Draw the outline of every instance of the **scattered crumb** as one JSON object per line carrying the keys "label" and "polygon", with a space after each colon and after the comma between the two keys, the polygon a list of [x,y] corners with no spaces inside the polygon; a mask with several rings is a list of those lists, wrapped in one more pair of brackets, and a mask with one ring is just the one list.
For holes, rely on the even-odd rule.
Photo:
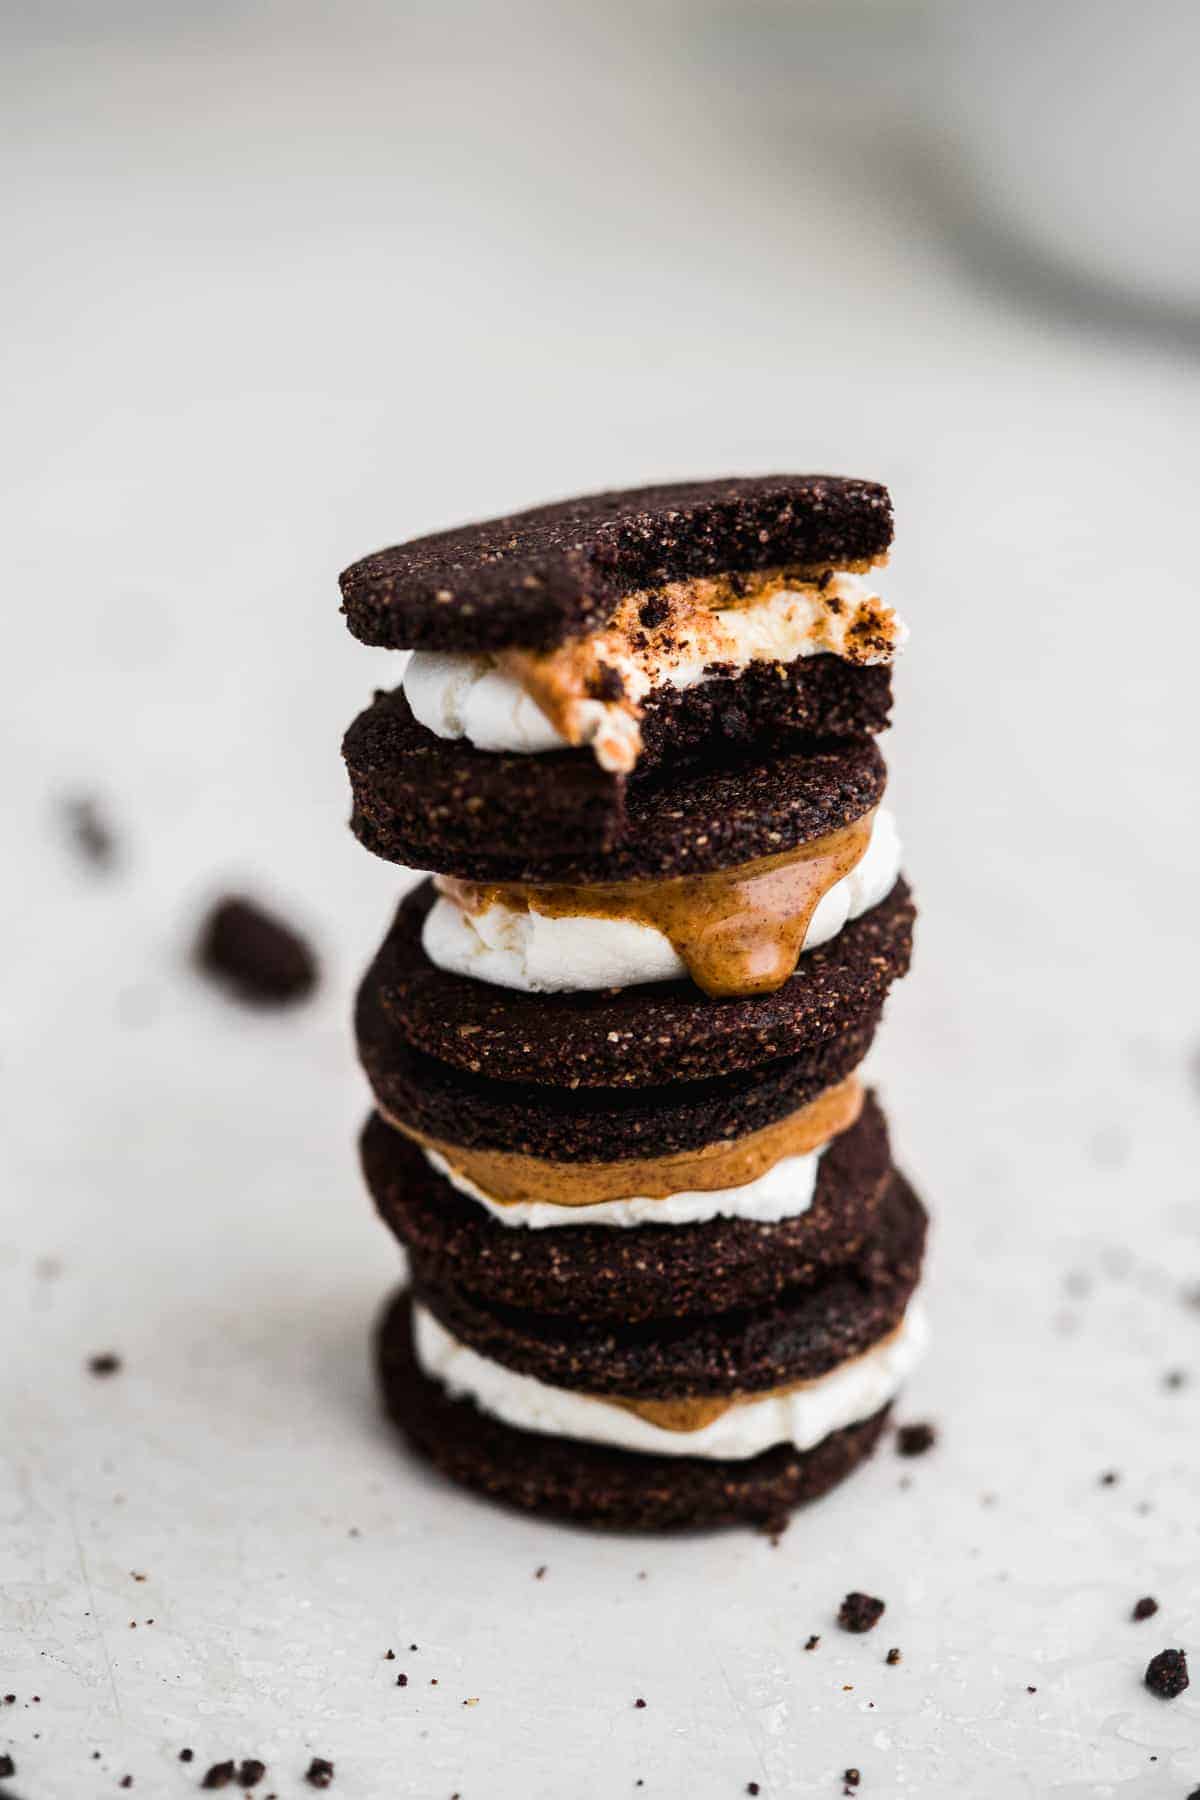
{"label": "scattered crumb", "polygon": [[820,1644],[820,1638],[818,1634],[811,1634],[804,1646],[805,1651],[812,1651]]}
{"label": "scattered crumb", "polygon": [[547,1572],[547,1565],[540,1565],[535,1572],[535,1579],[542,1580],[545,1576]]}
{"label": "scattered crumb", "polygon": [[416,1643],[411,1643],[409,1647],[411,1652],[417,1652],[419,1647]]}
{"label": "scattered crumb", "polygon": [[266,1766],[264,1762],[256,1758],[243,1759],[237,1773],[237,1781],[245,1789],[253,1788],[262,1780],[266,1772]]}
{"label": "scattered crumb", "polygon": [[180,1750],[178,1760],[185,1763],[190,1763],[194,1757],[194,1751],[190,1748],[186,1747]]}
{"label": "scattered crumb", "polygon": [[389,1648],[385,1653],[384,1660],[395,1660],[395,1653],[393,1649]]}
{"label": "scattered crumb", "polygon": [[1179,1369],[1174,1369],[1167,1372],[1164,1378],[1164,1386],[1169,1390],[1177,1390],[1182,1388],[1188,1380],[1186,1371]]}
{"label": "scattered crumb", "polygon": [[872,1629],[878,1622],[885,1610],[885,1601],[856,1591],[846,1594],[838,1613],[837,1622],[841,1628],[851,1633],[863,1633]]}
{"label": "scattered crumb", "polygon": [[897,1646],[888,1650],[885,1660],[886,1664],[890,1666],[894,1666],[900,1663],[902,1659],[900,1650]]}
{"label": "scattered crumb", "polygon": [[1131,1617],[1133,1621],[1141,1621],[1155,1615],[1159,1609],[1158,1602],[1152,1597],[1146,1596],[1139,1599],[1135,1604],[1132,1610]]}
{"label": "scattered crumb", "polygon": [[919,1422],[902,1426],[897,1430],[896,1447],[898,1454],[905,1457],[919,1456],[929,1451],[937,1443],[937,1434],[935,1428],[929,1422]]}
{"label": "scattered crumb", "polygon": [[1100,1478],[1100,1485],[1108,1487],[1116,1485],[1119,1480],[1119,1476],[1118,1472],[1110,1470],[1103,1473]]}
{"label": "scattered crumb", "polygon": [[207,1790],[223,1789],[233,1782],[235,1775],[235,1766],[231,1759],[210,1766],[201,1783],[202,1789]]}
{"label": "scattered crumb", "polygon": [[634,1705],[636,1709],[644,1709],[647,1703],[644,1698],[640,1698],[635,1699]]}
{"label": "scattered crumb", "polygon": [[1034,1694],[1038,1691],[1036,1686],[1031,1685],[1027,1685],[1027,1693]]}
{"label": "scattered crumb", "polygon": [[331,1785],[334,1774],[334,1765],[327,1759],[313,1756],[306,1774],[305,1779],[311,1787],[323,1789]]}
{"label": "scattered crumb", "polygon": [[0,1779],[7,1779],[16,1774],[16,1766],[10,1754],[0,1753]]}
{"label": "scattered crumb", "polygon": [[314,990],[318,979],[317,961],[309,944],[292,929],[248,899],[231,895],[214,906],[204,921],[194,951],[193,962],[201,972],[225,985],[240,1000],[251,1005],[283,1005],[304,999]]}
{"label": "scattered crumb", "polygon": [[856,1768],[847,1768],[843,1774],[844,1785],[843,1794],[850,1794],[859,1787],[861,1780],[861,1772]]}
{"label": "scattered crumb", "polygon": [[408,1686],[408,1678],[406,1673],[401,1673],[397,1675],[396,1685],[402,1688]]}
{"label": "scattered crumb", "polygon": [[1163,1649],[1151,1659],[1146,1668],[1144,1679],[1146,1687],[1162,1699],[1172,1699],[1185,1691],[1189,1684],[1186,1654],[1182,1649]]}
{"label": "scattered crumb", "polygon": [[748,1781],[746,1792],[752,1796],[757,1796],[760,1792],[760,1786],[758,1782],[754,1781]]}
{"label": "scattered crumb", "polygon": [[131,1774],[126,1774],[118,1784],[121,1789],[131,1789],[133,1785],[133,1779]]}
{"label": "scattered crumb", "polygon": [[106,1377],[120,1372],[122,1365],[121,1357],[113,1353],[109,1352],[94,1355],[88,1359],[87,1368],[91,1374],[98,1377]]}
{"label": "scattered crumb", "polygon": [[111,868],[116,860],[116,839],[94,796],[79,795],[67,799],[63,805],[63,816],[71,842],[82,859],[97,869]]}

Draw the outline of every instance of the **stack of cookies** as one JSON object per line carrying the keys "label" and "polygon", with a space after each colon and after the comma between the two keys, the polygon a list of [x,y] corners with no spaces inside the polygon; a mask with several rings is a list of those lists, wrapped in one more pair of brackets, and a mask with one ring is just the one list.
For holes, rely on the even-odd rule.
{"label": "stack of cookies", "polygon": [[355,1028],[376,1105],[361,1142],[366,1178],[380,1214],[407,1249],[410,1283],[387,1308],[377,1345],[386,1408],[417,1450],[457,1481],[525,1508],[618,1527],[696,1526],[743,1520],[777,1526],[797,1503],[822,1494],[868,1456],[925,1335],[917,1302],[926,1214],[892,1161],[883,1112],[858,1079],[891,983],[908,968],[914,917],[875,737],[889,722],[891,661],[906,633],[872,583],[892,540],[890,497],[874,482],[780,475],[600,494],[418,539],[357,562],[341,579],[349,629],[365,643],[413,651],[395,691],[379,693],[345,737],[356,836],[375,855],[436,873],[405,898],[360,991]]}

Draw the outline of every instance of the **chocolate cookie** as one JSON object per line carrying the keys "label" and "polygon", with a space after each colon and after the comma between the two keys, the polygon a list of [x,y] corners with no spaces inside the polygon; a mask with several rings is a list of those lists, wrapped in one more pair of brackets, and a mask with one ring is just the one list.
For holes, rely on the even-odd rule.
{"label": "chocolate cookie", "polygon": [[592,1394],[658,1400],[758,1392],[817,1378],[870,1348],[898,1327],[921,1270],[926,1228],[924,1208],[904,1178],[894,1171],[878,1217],[877,1229],[852,1263],[825,1272],[817,1281],[787,1291],[766,1305],[714,1315],[700,1313],[628,1324],[536,1313],[482,1300],[461,1287],[435,1286],[415,1278],[413,1292],[456,1339],[489,1359],[554,1386]]}
{"label": "chocolate cookie", "polygon": [[670,1058],[664,1054],[648,1084],[619,1087],[555,1087],[535,1082],[506,1082],[462,1070],[412,1049],[381,1011],[374,987],[365,983],[359,994],[356,1023],[359,1054],[381,1112],[427,1137],[470,1148],[491,1148],[566,1161],[612,1161],[684,1151],[747,1135],[800,1108],[853,1071],[865,1056],[875,1032],[879,1014],[864,1018],[852,1029],[799,1049],[794,1055],[722,1078],[669,1082]]}
{"label": "chocolate cookie", "polygon": [[494,1081],[532,1081],[558,1087],[633,1086],[724,1075],[785,1057],[876,1020],[890,986],[909,966],[915,910],[906,884],[900,879],[882,902],[848,924],[831,941],[801,955],[796,974],[772,994],[712,1001],[688,980],[553,995],[527,994],[442,970],[427,959],[419,931],[434,895],[428,882],[406,898],[362,986],[359,1018],[381,1015],[382,1024],[413,1049],[474,1074],[485,1070]]}
{"label": "chocolate cookie", "polygon": [[688,577],[799,566],[869,564],[884,555],[892,538],[892,506],[886,489],[873,482],[819,475],[777,475],[673,484],[588,495],[415,539],[357,561],[340,576],[344,610],[352,635],[371,645],[451,651],[489,650],[515,645],[542,650],[605,623],[622,596]]}
{"label": "chocolate cookie", "polygon": [[622,1319],[629,1322],[699,1313],[711,1314],[762,1304],[856,1257],[875,1226],[892,1171],[885,1123],[878,1105],[869,1096],[858,1121],[833,1141],[822,1155],[811,1207],[802,1215],[772,1223],[723,1218],[692,1225],[641,1225],[629,1229],[586,1224],[587,1208],[579,1208],[580,1224],[541,1229],[504,1225],[434,1170],[419,1147],[373,1114],[363,1134],[361,1148],[366,1182],[383,1219],[406,1245],[416,1280],[423,1286],[461,1287],[484,1301],[591,1320]]}
{"label": "chocolate cookie", "polygon": [[380,696],[351,726],[342,745],[353,794],[352,829],[365,847],[387,860],[476,880],[584,883],[696,873],[779,853],[846,825],[879,802],[887,780],[882,755],[870,739],[825,743],[788,738],[765,754],[726,755],[720,767],[705,762],[659,778],[627,782],[600,769],[590,752],[566,751],[534,756],[481,751],[463,741],[441,739],[416,722],[401,689]]}
{"label": "chocolate cookie", "polygon": [[450,1478],[489,1497],[532,1512],[609,1528],[655,1530],[746,1523],[781,1529],[792,1509],[829,1491],[871,1453],[887,1420],[886,1408],[865,1421],[830,1435],[808,1453],[784,1444],[740,1461],[649,1455],[519,1430],[480,1411],[469,1399],[452,1399],[444,1388],[421,1371],[412,1352],[410,1295],[401,1291],[388,1306],[377,1334],[376,1357],[386,1410],[414,1448]]}

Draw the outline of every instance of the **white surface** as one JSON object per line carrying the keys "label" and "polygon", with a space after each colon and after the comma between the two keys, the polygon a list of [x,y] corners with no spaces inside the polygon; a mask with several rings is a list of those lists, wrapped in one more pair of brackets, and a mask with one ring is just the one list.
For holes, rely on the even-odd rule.
{"label": "white surface", "polygon": [[669,1430],[604,1399],[549,1384],[484,1357],[454,1337],[424,1305],[414,1305],[413,1339],[419,1364],[453,1394],[470,1398],[485,1412],[521,1429],[653,1454],[739,1460],[752,1457],[780,1443],[792,1443],[802,1450],[812,1449],[833,1432],[867,1419],[893,1400],[905,1379],[917,1366],[928,1342],[928,1327],[920,1301],[913,1302],[896,1332],[884,1343],[793,1393],[771,1395],[734,1405],[707,1425],[687,1433]]}
{"label": "white surface", "polygon": [[[518,990],[545,993],[603,989],[686,977],[687,966],[664,933],[639,921],[582,914],[561,916],[518,910],[498,901],[476,913],[459,906],[450,896],[440,896],[427,914],[422,930],[422,944],[430,959],[443,969]],[[886,808],[878,809],[867,848],[855,867],[824,894],[810,920],[802,949],[808,951],[832,940],[849,920],[857,918],[885,898],[895,884],[900,869],[901,845],[893,814]]]}
{"label": "white surface", "polygon": [[[502,53],[426,9],[388,45],[368,18],[324,42],[298,18],[266,41],[148,32],[110,47],[57,43],[5,58],[3,128],[25,203],[5,233],[7,656],[4,780],[2,1495],[4,1734],[25,1800],[103,1800],[130,1771],[134,1800],[189,1795],[211,1759],[261,1754],[284,1800],[314,1752],[338,1764],[332,1800],[633,1796],[835,1796],[846,1765],[863,1770],[862,1800],[1175,1799],[1200,1783],[1200,1687],[1165,1705],[1138,1684],[1152,1650],[1200,1644],[1200,1314],[1181,1299],[1200,1279],[1196,958],[1194,472],[1200,375],[1182,356],[1035,315],[975,287],[926,211],[907,147],[873,105],[824,104],[792,64],[761,95],[746,36],[635,39],[605,23],[510,24]],[[376,1414],[364,1342],[397,1260],[359,1185],[352,1140],[366,1100],[346,1028],[352,982],[382,932],[398,883],[347,834],[338,735],[391,665],[352,643],[336,613],[336,568],[402,533],[604,482],[791,464],[882,475],[895,490],[901,534],[887,589],[915,627],[888,752],[923,914],[914,975],[895,993],[877,1061],[901,1153],[936,1213],[932,1352],[899,1411],[940,1424],[937,1453],[908,1464],[891,1451],[772,1546],[752,1533],[666,1542],[598,1538],[490,1510],[411,1463]],[[317,1004],[292,1018],[245,1016],[192,980],[182,956],[201,897],[233,878],[280,897],[322,940],[329,978]],[[86,783],[109,802],[128,854],[110,881],[75,866],[56,827],[56,797]],[[849,1587],[884,1595],[889,1611],[869,1637],[840,1634],[832,1615]],[[126,1370],[106,1384],[84,1374],[86,1356],[115,1348]],[[538,59],[560,43],[574,76],[555,83]],[[1142,1592],[1163,1602],[1155,1621],[1126,1623]]]}
{"label": "white surface", "polygon": [[624,1230],[649,1223],[678,1225],[709,1221],[718,1218],[739,1218],[768,1223],[799,1216],[811,1207],[823,1149],[781,1158],[759,1176],[734,1188],[682,1191],[665,1196],[635,1196],[575,1206],[543,1201],[498,1201],[454,1167],[437,1150],[425,1148],[426,1159],[460,1191],[479,1202],[501,1223],[517,1230],[602,1225]]}

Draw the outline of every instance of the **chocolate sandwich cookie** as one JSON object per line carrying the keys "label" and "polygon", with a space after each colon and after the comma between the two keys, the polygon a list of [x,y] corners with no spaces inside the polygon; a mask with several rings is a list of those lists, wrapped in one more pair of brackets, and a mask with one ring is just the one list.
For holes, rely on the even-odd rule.
{"label": "chocolate sandwich cookie", "polygon": [[407,897],[361,989],[358,1009],[360,1049],[372,1078],[389,1076],[389,1041],[472,1074],[484,1071],[495,1082],[534,1082],[557,1088],[650,1086],[726,1075],[817,1049],[823,1042],[874,1027],[890,985],[909,967],[915,911],[907,885],[900,879],[884,901],[848,924],[829,942],[801,955],[795,974],[774,992],[712,1002],[689,980],[593,992],[526,994],[444,971],[430,962],[421,945],[421,927],[433,897],[427,883]]}
{"label": "chocolate sandwich cookie", "polygon": [[634,1530],[711,1527],[743,1523],[781,1529],[793,1509],[826,1493],[870,1455],[886,1423],[887,1406],[861,1422],[831,1433],[811,1450],[799,1451],[784,1442],[742,1461],[648,1454],[522,1430],[480,1410],[470,1399],[456,1399],[420,1369],[413,1352],[410,1296],[402,1291],[390,1303],[378,1331],[376,1357],[386,1410],[414,1448],[450,1479],[495,1500],[529,1511],[596,1526]]}
{"label": "chocolate sandwich cookie", "polygon": [[820,1157],[810,1206],[799,1215],[763,1224],[748,1218],[719,1217],[693,1224],[638,1224],[632,1228],[589,1224],[586,1204],[571,1208],[579,1222],[542,1229],[504,1223],[435,1170],[420,1147],[374,1115],[364,1131],[361,1148],[367,1184],[382,1217],[407,1247],[415,1278],[422,1287],[461,1288],[487,1302],[591,1320],[640,1320],[756,1306],[856,1258],[875,1228],[892,1171],[885,1123],[878,1105],[869,1096],[857,1121],[833,1139]]}
{"label": "chocolate sandwich cookie", "polygon": [[776,569],[867,566],[885,556],[892,539],[892,511],[887,489],[874,482],[819,475],[780,475],[670,484],[589,495],[422,537],[365,557],[345,570],[340,579],[345,614],[352,634],[367,645],[472,652],[513,646],[546,649],[604,625],[627,594],[655,592],[675,581]]}
{"label": "chocolate sandwich cookie", "polygon": [[880,1343],[899,1327],[920,1273],[927,1223],[923,1207],[910,1186],[893,1171],[874,1232],[851,1263],[837,1267],[763,1305],[724,1312],[675,1315],[634,1324],[539,1313],[486,1301],[462,1287],[413,1281],[413,1293],[448,1333],[478,1355],[554,1388],[653,1405],[769,1392],[816,1380]]}
{"label": "chocolate sandwich cookie", "polygon": [[852,739],[835,743],[789,738],[756,755],[748,751],[616,788],[595,762],[570,751],[533,756],[492,752],[437,738],[416,722],[400,690],[379,697],[352,725],[342,745],[353,793],[352,829],[365,847],[389,861],[478,881],[576,883],[653,879],[711,870],[775,855],[837,830],[877,806],[887,781],[883,759],[873,741]]}

